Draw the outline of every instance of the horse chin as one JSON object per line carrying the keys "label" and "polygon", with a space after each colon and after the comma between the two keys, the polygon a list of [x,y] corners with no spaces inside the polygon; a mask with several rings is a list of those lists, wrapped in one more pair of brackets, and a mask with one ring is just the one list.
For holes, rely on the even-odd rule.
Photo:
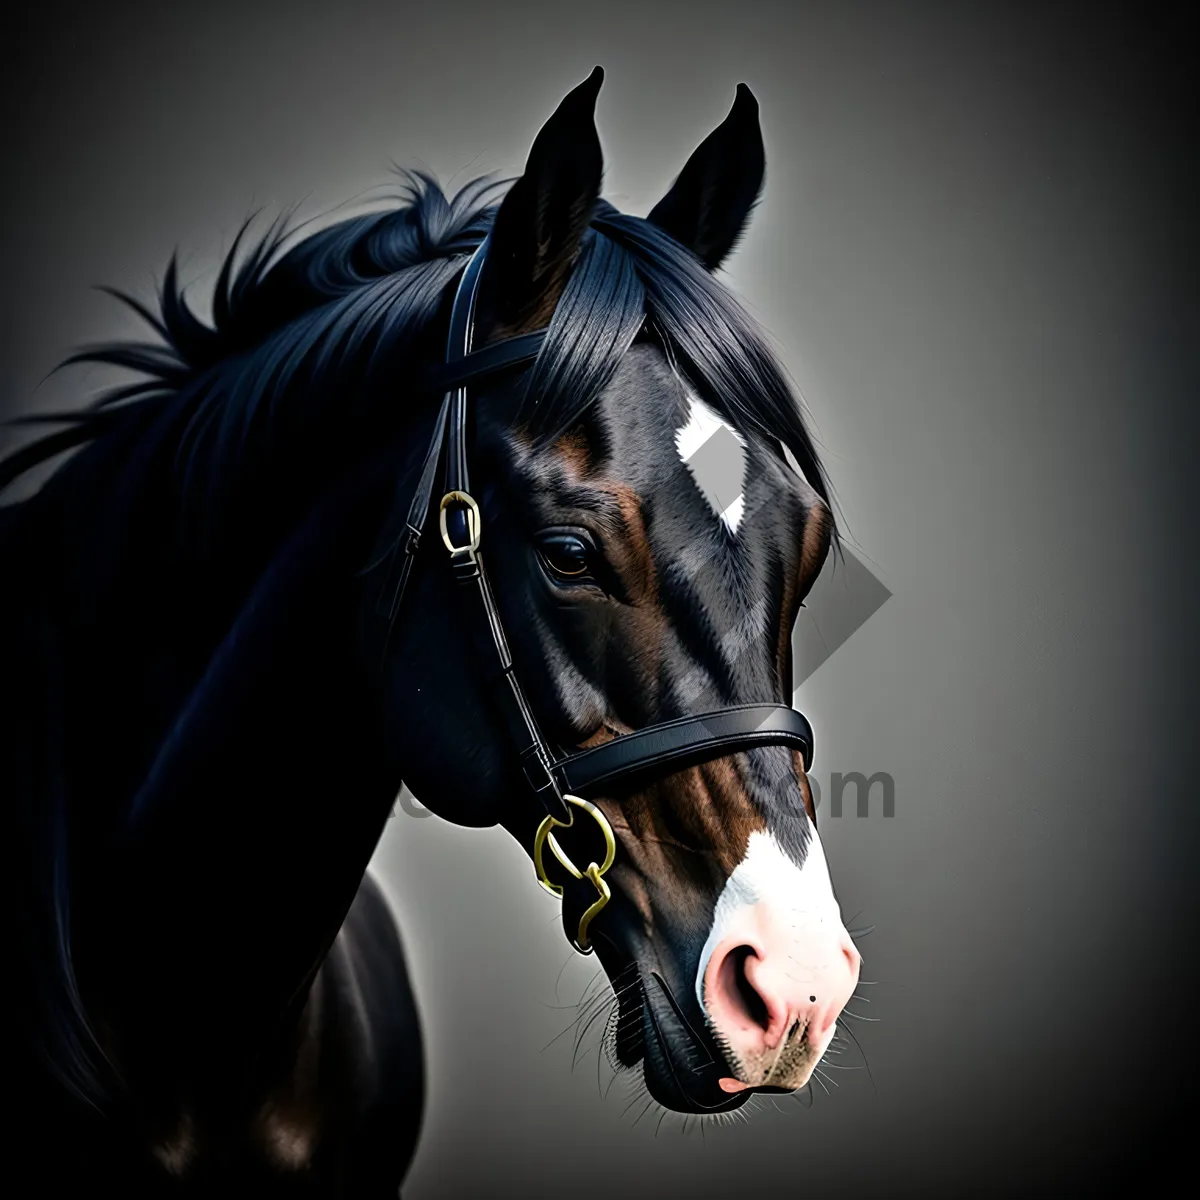
{"label": "horse chin", "polygon": [[731,1095],[696,1078],[684,1082],[688,1068],[682,1066],[687,1057],[678,1050],[673,1051],[664,1045],[658,1032],[649,1027],[645,1032],[646,1039],[643,1063],[643,1076],[649,1093],[653,1100],[666,1109],[681,1114],[713,1114],[730,1112],[744,1105],[753,1092],[749,1090]]}
{"label": "horse chin", "polygon": [[668,1110],[683,1114],[726,1113],[742,1106],[751,1092],[728,1094],[719,1085],[719,1079],[729,1074],[719,1051],[701,1030],[696,1013],[689,1017],[658,969],[657,956],[645,956],[630,948],[623,937],[611,930],[598,931],[595,950],[617,996],[615,1055],[622,1068],[633,1069],[640,1065],[650,1098]]}
{"label": "horse chin", "polygon": [[660,977],[653,975],[643,985],[645,999],[642,1012],[643,1074],[650,1096],[666,1109],[683,1114],[715,1114],[733,1111],[746,1103],[753,1091],[728,1094],[719,1085],[719,1080],[728,1074],[720,1053],[698,1036],[683,1016]]}

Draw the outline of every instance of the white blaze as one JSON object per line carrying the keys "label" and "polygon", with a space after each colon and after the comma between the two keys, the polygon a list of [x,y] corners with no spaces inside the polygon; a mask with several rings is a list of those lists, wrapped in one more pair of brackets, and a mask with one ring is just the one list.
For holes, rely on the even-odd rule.
{"label": "white blaze", "polygon": [[[728,481],[735,470],[737,480],[742,481],[745,467],[745,443],[741,435],[696,396],[688,392],[689,417],[687,423],[676,432],[676,445],[680,458],[688,468],[702,493],[730,532],[736,534],[744,512],[744,496],[740,486],[731,489]],[[716,435],[722,435],[719,442],[710,444]],[[736,463],[730,463],[730,455],[736,456]]]}

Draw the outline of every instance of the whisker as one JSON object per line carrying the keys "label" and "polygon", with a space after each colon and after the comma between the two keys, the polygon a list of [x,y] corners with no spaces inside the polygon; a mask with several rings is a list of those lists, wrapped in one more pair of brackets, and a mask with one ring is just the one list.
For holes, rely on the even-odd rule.
{"label": "whisker", "polygon": [[555,994],[556,1000],[560,1000],[559,989],[563,974],[576,956],[573,951],[568,953],[558,973],[555,983]]}
{"label": "whisker", "polygon": [[853,1042],[858,1049],[863,1059],[863,1067],[867,1071],[868,1077],[871,1082],[873,1090],[878,1097],[878,1090],[873,1077],[865,1051],[856,1035],[850,1027],[846,1026],[841,1027]]}
{"label": "whisker", "polygon": [[543,1053],[582,1022],[586,1021],[595,1016],[611,998],[600,992],[594,997],[586,1001],[581,1001],[579,1005],[580,1010],[575,1019],[564,1029],[542,1048],[541,1052]]}
{"label": "whisker", "polygon": [[622,1118],[626,1115],[631,1108],[646,1094],[647,1090],[644,1080],[639,1080],[640,1087],[636,1088],[633,1096],[622,1111]]}
{"label": "whisker", "polygon": [[571,1032],[586,1016],[586,1012],[581,1012],[568,1026],[542,1047],[540,1053],[544,1053],[552,1046],[567,1034]]}
{"label": "whisker", "polygon": [[592,1027],[597,1019],[602,1015],[605,1015],[605,1009],[601,1008],[595,1011],[577,1035],[574,1049],[572,1065],[572,1072],[578,1064],[579,1058],[579,1051],[588,1032]]}

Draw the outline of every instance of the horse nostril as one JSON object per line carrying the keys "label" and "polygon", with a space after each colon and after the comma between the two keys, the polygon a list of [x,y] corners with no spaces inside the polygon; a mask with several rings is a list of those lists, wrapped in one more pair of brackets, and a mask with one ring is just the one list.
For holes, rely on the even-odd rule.
{"label": "horse nostril", "polygon": [[767,1004],[748,978],[746,971],[747,960],[756,955],[752,947],[744,945],[731,950],[720,967],[720,982],[724,991],[731,999],[736,998],[748,1019],[765,1031],[770,1027],[770,1016]]}

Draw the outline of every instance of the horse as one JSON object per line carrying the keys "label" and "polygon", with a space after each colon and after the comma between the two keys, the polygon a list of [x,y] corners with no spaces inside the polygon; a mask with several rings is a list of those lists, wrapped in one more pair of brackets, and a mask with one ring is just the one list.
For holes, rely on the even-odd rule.
{"label": "horse", "polygon": [[[396,1196],[419,1141],[426,1066],[400,929],[367,867],[403,783],[432,812],[463,827],[503,827],[527,849],[577,951],[596,955],[615,994],[614,1053],[668,1111],[727,1114],[755,1095],[803,1088],[835,1038],[861,962],[834,895],[810,793],[811,727],[791,707],[793,622],[838,537],[827,479],[797,402],[760,331],[716,273],[738,241],[761,192],[765,160],[757,103],[747,86],[646,218],[624,214],[601,198],[603,162],[595,118],[601,68],[564,98],[533,141],[523,173],[507,186],[481,177],[449,197],[428,173],[407,173],[401,202],[302,235],[278,219],[262,237],[243,227],[219,270],[206,319],[186,299],[172,258],[155,308],[117,292],[153,330],[154,339],[85,348],[67,360],[116,366],[134,376],[78,410],[30,417],[56,427],[0,464],[0,487],[70,451],[35,494],[0,510],[5,709],[0,731],[10,855],[17,1159],[49,1195],[108,1182],[133,1195]],[[707,462],[717,441],[741,466],[734,482]]]}

